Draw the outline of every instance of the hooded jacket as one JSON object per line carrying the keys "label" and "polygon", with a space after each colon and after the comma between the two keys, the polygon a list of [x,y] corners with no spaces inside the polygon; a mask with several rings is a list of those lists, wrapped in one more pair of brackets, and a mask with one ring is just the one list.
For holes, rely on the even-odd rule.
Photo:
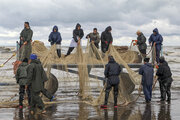
{"label": "hooded jacket", "polygon": [[28,63],[24,62],[20,64],[18,68],[15,76],[16,78],[17,83],[20,85],[26,85],[27,81],[27,73]]}
{"label": "hooded jacket", "polygon": [[[163,81],[169,78],[171,78],[172,74],[169,66],[168,67],[168,63],[165,61],[161,64],[160,64],[156,74],[158,76],[158,80]],[[172,79],[171,80],[172,82]]]}
{"label": "hooded jacket", "polygon": [[[109,26],[104,30],[106,31],[102,32],[101,37],[101,46],[103,47],[107,45],[108,43],[108,45],[113,42],[113,40],[111,32],[108,31],[112,30],[111,26]],[[107,43],[107,44],[106,45],[106,43]]]}
{"label": "hooded jacket", "polygon": [[39,92],[43,90],[44,88],[44,81],[45,83],[48,79],[44,70],[42,66],[40,61],[38,60],[32,60],[30,65],[28,66],[27,71],[28,75],[27,78],[28,82],[27,80],[27,85],[31,85],[32,89],[32,91],[37,92]]}
{"label": "hooded jacket", "polygon": [[147,49],[146,41],[146,37],[144,36],[142,32],[141,33],[137,38],[138,42],[137,40],[137,44],[140,51],[141,50]]}
{"label": "hooded jacket", "polygon": [[[60,32],[58,32],[58,27],[56,26],[54,26],[52,31],[49,36],[49,40],[47,41],[51,42],[51,45],[56,44],[61,44],[62,39],[61,36]],[[56,30],[56,32],[53,31]]]}
{"label": "hooded jacket", "polygon": [[153,66],[149,63],[147,63],[142,66],[141,67],[139,70],[139,74],[142,75],[142,85],[144,86],[148,85],[146,86],[151,86],[153,83],[153,77],[154,71]]}
{"label": "hooded jacket", "polygon": [[73,40],[74,38],[75,42],[78,42],[78,38],[77,38],[78,36],[81,40],[83,38],[84,34],[83,29],[79,29],[78,31],[78,27],[82,27],[81,26],[78,22],[74,30],[73,31]]}
{"label": "hooded jacket", "polygon": [[162,45],[163,40],[163,36],[162,38],[161,33],[160,35],[157,28],[156,28],[152,31],[157,33],[155,34],[157,35],[151,34],[151,35],[149,39],[149,43],[153,43],[153,45],[155,41],[156,43],[156,45]]}
{"label": "hooded jacket", "polygon": [[106,78],[108,78],[110,84],[118,84],[119,82],[119,77],[120,73],[122,70],[121,66],[117,63],[116,62],[112,57],[109,61],[109,62],[105,67],[105,69],[104,74]]}

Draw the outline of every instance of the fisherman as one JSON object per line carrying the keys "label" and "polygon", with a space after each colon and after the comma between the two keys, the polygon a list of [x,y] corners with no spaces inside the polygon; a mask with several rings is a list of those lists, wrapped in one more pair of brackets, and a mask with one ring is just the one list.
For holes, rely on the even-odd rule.
{"label": "fisherman", "polygon": [[173,79],[172,80],[172,75],[171,70],[167,62],[166,62],[164,57],[160,57],[159,61],[160,63],[159,67],[156,74],[158,77],[158,79],[160,87],[161,97],[161,101],[165,101],[166,99],[166,94],[168,98],[167,97],[167,102],[170,102],[171,100],[171,92],[170,90]]}
{"label": "fisherman", "polygon": [[49,40],[48,40],[52,46],[53,45],[56,44],[57,52],[58,57],[60,58],[61,56],[61,42],[62,40],[60,32],[58,31],[58,27],[56,26],[54,26],[52,31],[49,36]]}
{"label": "fisherman", "polygon": [[117,108],[117,101],[118,95],[118,91],[119,81],[120,83],[119,77],[120,73],[122,70],[121,66],[117,63],[116,62],[113,57],[114,56],[109,55],[108,58],[109,62],[108,63],[105,67],[105,69],[104,74],[107,79],[105,94],[105,98],[104,105],[101,105],[101,108],[107,108],[109,94],[113,86],[114,94],[114,107]]}
{"label": "fisherman", "polygon": [[36,106],[41,109],[42,113],[45,113],[46,112],[44,108],[44,104],[40,96],[39,97],[40,93],[43,93],[46,97],[50,99],[51,102],[53,98],[55,97],[44,88],[44,84],[48,79],[44,70],[42,66],[40,61],[37,59],[37,55],[35,54],[31,54],[30,59],[31,59],[30,63],[31,62],[27,69],[28,76],[27,79],[28,79],[27,83],[26,88],[27,86],[27,85],[31,85],[31,104],[30,106],[32,115],[34,113]]}
{"label": "fisherman", "polygon": [[81,29],[81,26],[78,22],[74,30],[73,31],[73,38],[71,42],[70,46],[66,55],[65,54],[65,58],[66,56],[70,55],[74,48],[78,46],[76,45],[80,45],[81,43],[81,39],[83,38],[84,34],[83,29]]}
{"label": "fisherman", "polygon": [[113,41],[113,38],[111,33],[112,29],[111,26],[109,26],[104,30],[106,31],[102,32],[101,37],[101,49],[103,53],[107,53],[105,52],[108,51],[110,43],[111,45]]}
{"label": "fisherman", "polygon": [[158,30],[156,27],[153,31],[153,35],[152,33],[149,39],[149,44],[152,46],[156,45],[155,46],[155,47],[156,53],[155,51],[156,55],[156,62],[159,63],[159,59],[160,55],[161,47],[163,40],[163,36],[162,38],[161,34],[159,34]]}
{"label": "fisherman", "polygon": [[31,52],[32,52],[32,48],[31,44],[32,40],[33,32],[30,27],[29,24],[29,22],[25,22],[24,24],[24,28],[20,34],[20,47],[22,47],[22,50],[21,48],[20,53],[19,60],[22,61],[26,58],[28,58],[29,60],[30,56]]}
{"label": "fisherman", "polygon": [[139,74],[142,75],[142,81],[141,83],[143,87],[143,91],[145,96],[146,103],[147,103],[151,102],[152,92],[153,78],[154,71],[153,67],[149,62],[150,58],[144,58],[144,65],[140,67],[142,68],[139,69]]}
{"label": "fisherman", "polygon": [[137,42],[138,48],[144,58],[146,57],[146,51],[147,47],[146,42],[146,38],[141,31],[138,30],[136,33],[138,37],[137,38]]}
{"label": "fisherman", "polygon": [[99,54],[98,56],[97,50],[93,47],[93,43],[97,49],[99,49],[99,45],[100,39],[99,33],[97,32],[97,28],[94,28],[92,33],[90,33],[85,37],[88,39],[90,39],[90,45],[92,49],[92,51],[96,56],[97,59],[100,59]]}
{"label": "fisherman", "polygon": [[[16,78],[16,80],[19,85],[19,108],[22,109],[23,107],[23,103],[25,91],[25,86],[27,82],[27,74],[28,60],[26,57],[21,64],[20,64],[18,68],[15,76]],[[26,92],[28,96],[28,102],[30,106],[31,97],[30,90],[30,86],[28,86]]]}

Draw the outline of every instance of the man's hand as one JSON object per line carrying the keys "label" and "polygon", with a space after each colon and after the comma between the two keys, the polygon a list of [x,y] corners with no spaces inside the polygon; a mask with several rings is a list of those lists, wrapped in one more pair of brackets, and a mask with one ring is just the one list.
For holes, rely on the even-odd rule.
{"label": "man's hand", "polygon": [[80,39],[79,39],[77,44],[80,45]]}
{"label": "man's hand", "polygon": [[25,90],[27,90],[28,86],[26,84],[25,86]]}
{"label": "man's hand", "polygon": [[24,44],[25,46],[27,43],[27,41],[25,41]]}
{"label": "man's hand", "polygon": [[154,42],[154,47],[156,44],[156,42]]}
{"label": "man's hand", "polygon": [[20,37],[20,40],[23,40],[23,37]]}

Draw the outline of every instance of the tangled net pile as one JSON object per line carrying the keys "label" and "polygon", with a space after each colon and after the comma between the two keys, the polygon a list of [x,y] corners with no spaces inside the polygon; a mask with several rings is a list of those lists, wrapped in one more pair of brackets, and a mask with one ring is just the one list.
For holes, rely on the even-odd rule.
{"label": "tangled net pile", "polygon": [[[134,99],[131,94],[134,90],[135,89],[135,85],[140,85],[141,77],[129,67],[127,63],[131,63],[133,62],[135,57],[134,58],[135,53],[133,51],[129,51],[129,50],[125,53],[119,54],[115,48],[115,47],[111,45],[109,46],[109,50],[104,55],[96,48],[94,44],[90,44],[88,41],[84,54],[80,45],[76,48],[76,52],[66,57],[65,58],[63,54],[61,58],[58,58],[56,51],[56,45],[51,46],[51,48],[49,49],[45,47],[43,43],[39,41],[35,41],[32,48],[33,52],[33,53],[37,54],[44,67],[48,67],[47,73],[50,74],[51,70],[51,65],[54,64],[60,64],[65,66],[63,69],[68,72],[68,68],[67,65],[70,64],[76,64],[78,65],[79,87],[79,95],[85,103],[91,104],[91,105],[95,106],[103,103],[104,99],[105,91],[104,93],[105,87],[106,86],[102,87],[101,88],[99,96],[95,98],[91,93],[90,79],[89,77],[87,65],[90,64],[92,65],[99,64],[103,65],[105,68],[105,64],[107,64],[108,60],[108,55],[112,55],[116,61],[118,63],[123,65],[126,69],[128,73],[122,73],[120,76],[119,93],[118,104],[123,104],[121,103],[127,104],[133,101],[134,101]],[[111,92],[109,101],[111,102],[113,101],[113,97]],[[50,84],[52,83],[48,83],[46,84]]]}

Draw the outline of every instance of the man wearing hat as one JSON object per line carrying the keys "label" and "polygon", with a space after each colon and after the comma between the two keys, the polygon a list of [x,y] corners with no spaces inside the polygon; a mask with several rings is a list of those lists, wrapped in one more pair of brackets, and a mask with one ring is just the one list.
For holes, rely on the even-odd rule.
{"label": "man wearing hat", "polygon": [[30,56],[30,55],[32,51],[31,41],[32,41],[33,32],[30,27],[29,24],[29,22],[25,22],[24,24],[24,28],[20,34],[20,48],[22,45],[21,51],[20,49],[20,53],[19,60],[22,61],[23,61],[24,58],[28,58],[29,60]]}
{"label": "man wearing hat", "polygon": [[143,87],[143,90],[145,97],[146,102],[149,103],[151,101],[152,93],[153,78],[154,71],[153,67],[149,62],[150,58],[145,58],[144,61],[144,66],[143,64],[139,70],[139,74],[142,75],[142,81],[141,83]]}
{"label": "man wearing hat", "polygon": [[45,113],[46,112],[44,108],[44,104],[40,96],[39,96],[41,92],[52,101],[52,100],[54,97],[44,88],[44,84],[48,79],[44,70],[42,66],[40,61],[37,59],[37,55],[35,54],[31,54],[30,56],[30,60],[31,62],[27,69],[28,76],[27,77],[27,85],[31,85],[31,106],[30,104],[31,109],[31,113],[34,113],[36,107],[37,107],[42,110],[42,113]]}
{"label": "man wearing hat", "polygon": [[158,79],[160,87],[161,97],[161,101],[165,101],[166,99],[166,94],[168,98],[167,99],[168,102],[170,102],[171,98],[171,91],[170,91],[172,80],[173,82],[172,75],[172,74],[169,66],[167,62],[166,62],[164,57],[160,57],[159,61],[160,63],[159,67],[156,74],[158,77]]}

